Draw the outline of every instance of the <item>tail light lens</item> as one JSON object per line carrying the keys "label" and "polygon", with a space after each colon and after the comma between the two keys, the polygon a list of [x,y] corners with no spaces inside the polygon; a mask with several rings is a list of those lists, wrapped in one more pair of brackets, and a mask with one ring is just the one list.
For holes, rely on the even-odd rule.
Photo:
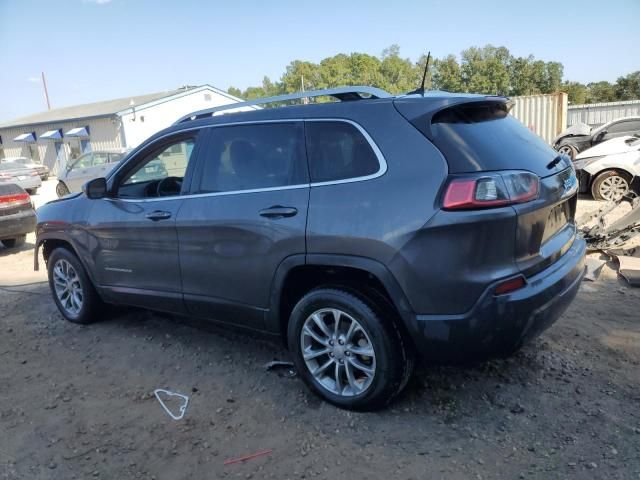
{"label": "tail light lens", "polygon": [[29,174],[32,176],[39,176],[39,173],[38,172],[34,170],[35,171],[33,171]]}
{"label": "tail light lens", "polygon": [[0,180],[3,180],[12,178],[12,176],[10,174],[6,173],[0,173]]}
{"label": "tail light lens", "polygon": [[17,193],[8,195],[0,196],[0,208],[9,208],[17,206],[31,204],[31,199],[28,193]]}
{"label": "tail light lens", "polygon": [[455,177],[449,183],[444,195],[443,208],[447,210],[476,209],[497,207],[526,202],[537,199],[539,191],[539,177],[531,172],[521,171],[504,171],[485,174],[481,176]]}

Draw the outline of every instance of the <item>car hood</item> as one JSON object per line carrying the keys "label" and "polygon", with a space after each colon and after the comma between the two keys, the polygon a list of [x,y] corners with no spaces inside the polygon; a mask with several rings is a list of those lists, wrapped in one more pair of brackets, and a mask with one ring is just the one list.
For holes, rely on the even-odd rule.
{"label": "car hood", "polygon": [[585,159],[591,157],[610,155],[632,151],[640,150],[640,140],[638,137],[630,136],[624,136],[622,137],[614,138],[601,143],[583,151],[576,156],[575,160]]}
{"label": "car hood", "polygon": [[561,139],[568,136],[585,136],[590,135],[592,128],[588,125],[583,123],[579,123],[569,127],[563,131],[553,140],[553,144],[557,143]]}

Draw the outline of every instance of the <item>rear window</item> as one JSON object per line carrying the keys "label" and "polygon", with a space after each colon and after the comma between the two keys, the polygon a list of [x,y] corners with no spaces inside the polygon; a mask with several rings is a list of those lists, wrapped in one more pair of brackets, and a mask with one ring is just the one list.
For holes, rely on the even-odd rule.
{"label": "rear window", "polygon": [[345,122],[319,121],[317,122],[306,122],[305,127],[307,142],[307,153],[309,162],[310,176],[313,183],[348,179],[367,176],[377,173],[380,168],[378,159],[371,146],[362,133],[354,126]]}
{"label": "rear window", "polygon": [[25,193],[25,191],[19,186],[14,184],[8,183],[0,183],[0,196],[11,195],[23,193]]}
{"label": "rear window", "polygon": [[488,103],[472,103],[443,110],[434,115],[431,127],[433,142],[447,159],[451,173],[512,169],[528,170],[543,177],[555,173],[546,167],[558,154],[537,135],[508,113],[507,108],[504,104]]}

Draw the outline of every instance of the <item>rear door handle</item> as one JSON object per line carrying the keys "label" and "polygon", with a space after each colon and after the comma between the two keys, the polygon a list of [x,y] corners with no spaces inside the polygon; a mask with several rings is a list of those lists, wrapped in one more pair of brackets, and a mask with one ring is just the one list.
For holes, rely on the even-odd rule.
{"label": "rear door handle", "polygon": [[275,219],[295,216],[298,212],[297,208],[278,206],[279,205],[264,209],[259,212],[260,216],[268,218]]}
{"label": "rear door handle", "polygon": [[146,218],[153,221],[163,220],[171,218],[171,212],[163,211],[154,211],[147,214],[146,213]]}

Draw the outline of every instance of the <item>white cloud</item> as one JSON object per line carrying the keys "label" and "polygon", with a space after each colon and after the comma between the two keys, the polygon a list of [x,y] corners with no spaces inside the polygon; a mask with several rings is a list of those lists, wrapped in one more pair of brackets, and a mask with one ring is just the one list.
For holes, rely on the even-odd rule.
{"label": "white cloud", "polygon": [[32,77],[28,77],[26,81],[29,82],[33,83],[37,83],[40,82],[40,78],[35,76],[30,76]]}

